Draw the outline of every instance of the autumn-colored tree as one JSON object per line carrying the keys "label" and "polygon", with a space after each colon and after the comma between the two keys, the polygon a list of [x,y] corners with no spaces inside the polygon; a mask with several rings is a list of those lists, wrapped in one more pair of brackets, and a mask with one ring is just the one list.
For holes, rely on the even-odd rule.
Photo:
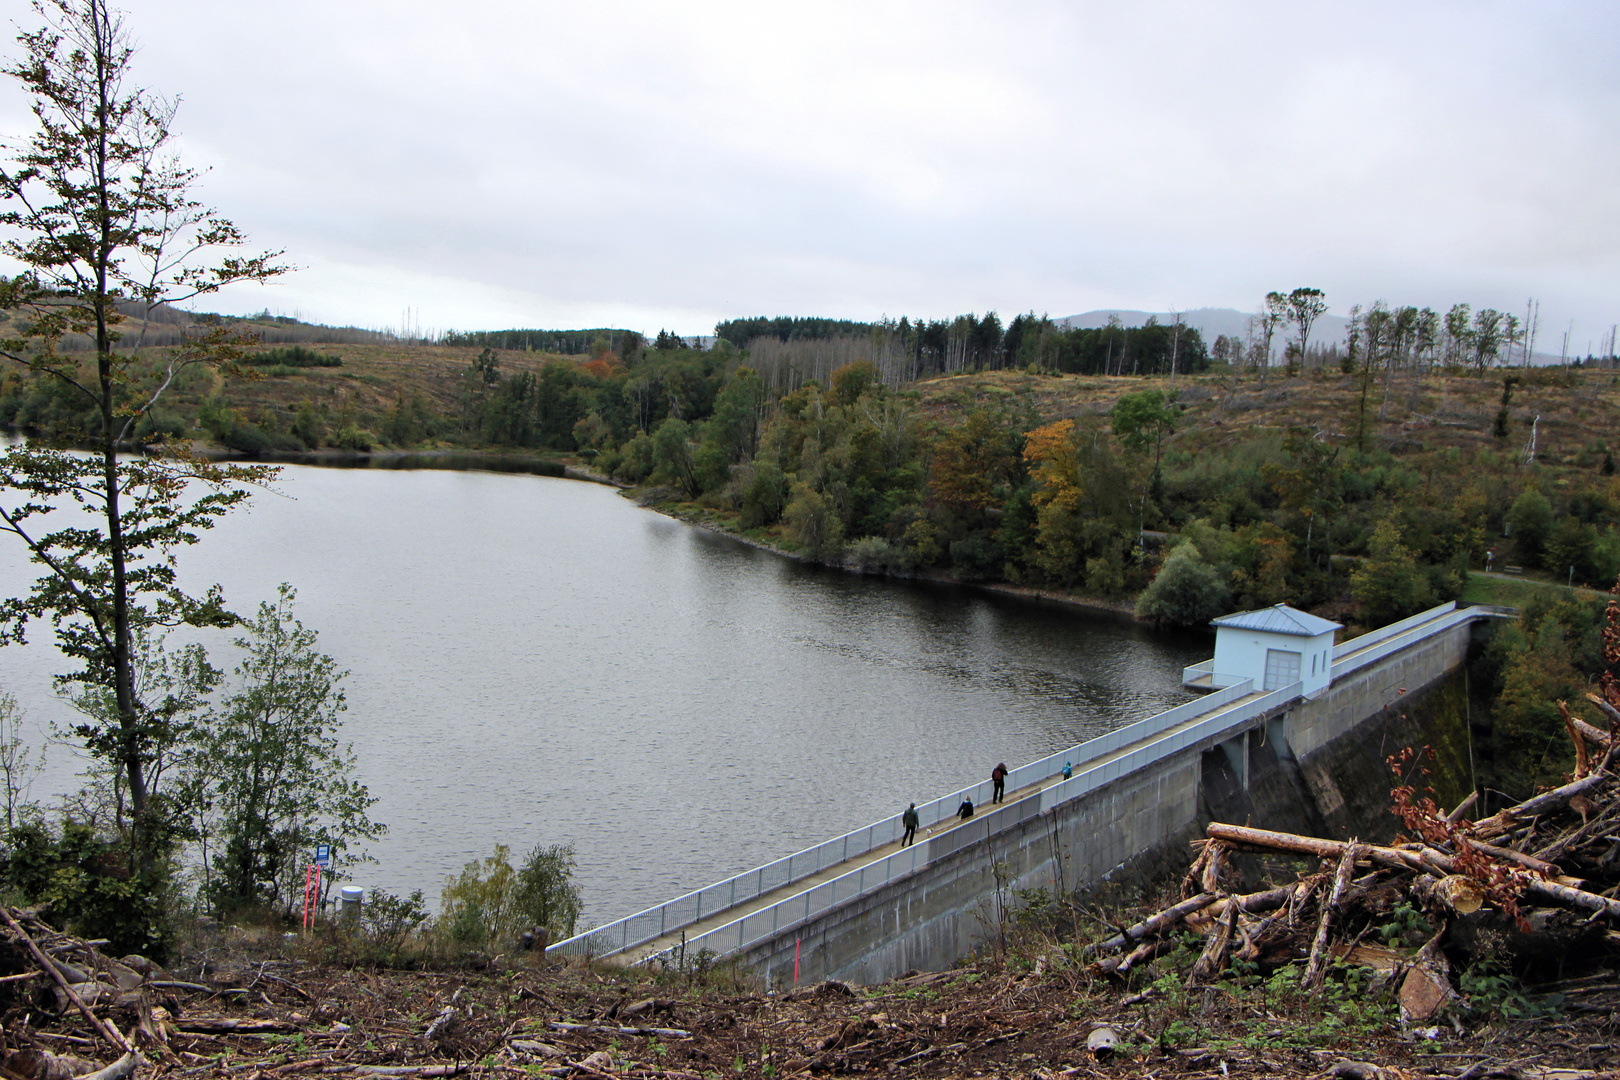
{"label": "autumn-colored tree", "polygon": [[1075,423],[1071,420],[1061,420],[1035,429],[1026,436],[1024,456],[1036,486],[1032,498],[1036,511],[1035,548],[1034,563],[1051,582],[1067,586],[1073,583],[1081,571],[1084,551],[1080,513],[1083,490],[1080,477],[1078,452],[1074,441]]}
{"label": "autumn-colored tree", "polygon": [[1078,468],[1078,455],[1074,443],[1075,421],[1065,419],[1034,429],[1027,434],[1023,456],[1037,485],[1034,501],[1039,508],[1051,507],[1066,512],[1078,511],[1082,491]]}
{"label": "autumn-colored tree", "polygon": [[882,385],[877,367],[869,360],[861,359],[844,365],[833,371],[830,379],[831,385],[829,392],[830,403],[846,406],[852,405],[864,394],[874,387]]}
{"label": "autumn-colored tree", "polygon": [[599,356],[595,357],[585,362],[581,365],[582,370],[596,379],[607,380],[623,373],[624,369],[617,355],[611,351]]}
{"label": "autumn-colored tree", "polygon": [[1238,603],[1245,608],[1265,607],[1290,600],[1288,573],[1294,557],[1295,550],[1286,533],[1276,525],[1266,522],[1256,527],[1246,528],[1235,552],[1239,566],[1233,576],[1233,587],[1238,594]]}
{"label": "autumn-colored tree", "polygon": [[957,513],[980,513],[1003,502],[1005,497],[997,488],[1005,484],[1016,468],[1018,451],[1005,426],[986,410],[976,408],[961,425],[945,432],[933,444],[929,470],[929,492],[935,502]]}

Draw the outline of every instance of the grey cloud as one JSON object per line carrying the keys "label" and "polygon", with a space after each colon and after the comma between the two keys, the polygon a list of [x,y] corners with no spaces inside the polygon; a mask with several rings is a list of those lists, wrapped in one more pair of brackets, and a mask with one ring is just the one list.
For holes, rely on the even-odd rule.
{"label": "grey cloud", "polygon": [[[309,267],[288,283],[221,298],[227,306],[297,308],[311,318],[381,324],[411,305],[434,327],[582,323],[605,311],[648,330],[677,315],[696,333],[720,317],[752,313],[899,314],[1252,304],[1267,289],[1308,283],[1327,288],[1337,310],[1373,299],[1518,307],[1535,292],[1552,322],[1607,327],[1620,278],[1620,209],[1612,182],[1620,94],[1612,63],[1617,29],[1599,5],[1431,3],[1105,3],[823,4],[790,10],[745,3],[465,4],[195,4],[134,0],[144,82],[185,96],[180,123],[191,163],[214,166],[205,193],[257,239]],[[0,122],[15,130],[16,103],[6,104]]]}

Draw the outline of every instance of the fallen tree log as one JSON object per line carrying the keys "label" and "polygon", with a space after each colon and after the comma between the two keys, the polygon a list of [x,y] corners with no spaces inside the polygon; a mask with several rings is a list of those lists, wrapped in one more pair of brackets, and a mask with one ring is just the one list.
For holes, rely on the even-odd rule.
{"label": "fallen tree log", "polygon": [[1141,941],[1145,937],[1180,920],[1189,914],[1207,906],[1217,899],[1214,893],[1202,892],[1194,896],[1124,929],[1120,933],[1089,947],[1088,952],[1116,951],[1129,943]]}
{"label": "fallen tree log", "polygon": [[1226,916],[1211,935],[1204,950],[1190,971],[1187,982],[1189,988],[1196,987],[1214,980],[1226,964],[1227,955],[1236,932],[1240,910],[1239,906],[1228,904]]}
{"label": "fallen tree log", "polygon": [[686,1030],[654,1027],[632,1027],[574,1023],[558,1021],[548,1021],[547,1026],[554,1030],[569,1032],[590,1032],[674,1038],[692,1038],[691,1032]]}
{"label": "fallen tree log", "polygon": [[[1336,841],[1215,822],[1211,822],[1207,829],[1209,836],[1247,847],[1334,859],[1341,859],[1349,842]],[[1439,878],[1452,871],[1449,858],[1431,849],[1411,850],[1371,845],[1358,845],[1369,862],[1394,868],[1430,873]]]}
{"label": "fallen tree log", "polygon": [[[1212,837],[1255,848],[1328,858],[1342,857],[1349,843],[1212,822],[1207,830]],[[1440,877],[1456,872],[1454,860],[1442,852],[1427,847],[1417,851],[1364,845],[1369,860],[1398,868],[1418,870]],[[1620,901],[1557,882],[1529,876],[1524,883],[1526,892],[1587,910],[1620,918]],[[1587,780],[1602,778],[1595,775]]]}
{"label": "fallen tree log", "polygon": [[135,1049],[109,1021],[104,1021],[96,1016],[72,988],[54,962],[49,959],[13,916],[9,907],[0,904],[0,915],[33,956],[42,969],[53,979],[66,997],[90,1023],[93,1029],[111,1045],[128,1055],[134,1055],[139,1063],[139,1056]]}
{"label": "fallen tree log", "polygon": [[1323,905],[1301,987],[1308,991],[1317,989],[1325,976],[1331,953],[1328,949],[1330,928],[1349,882],[1362,845],[1351,840],[1345,847],[1335,874],[1333,889]]}
{"label": "fallen tree log", "polygon": [[1505,809],[1490,817],[1475,823],[1471,835],[1484,838],[1502,834],[1529,819],[1563,807],[1572,799],[1594,789],[1610,778],[1605,772],[1599,771]]}
{"label": "fallen tree log", "polygon": [[1526,891],[1544,898],[1557,900],[1590,911],[1603,913],[1620,919],[1620,901],[1603,896],[1550,881],[1532,879],[1527,886]]}
{"label": "fallen tree log", "polygon": [[269,1019],[227,1018],[185,1018],[175,1022],[177,1030],[184,1032],[251,1034],[253,1033],[277,1033],[298,1030],[291,1022]]}
{"label": "fallen tree log", "polygon": [[99,1070],[79,1076],[76,1080],[117,1080],[130,1075],[145,1061],[138,1053],[132,1051],[126,1053],[113,1063]]}
{"label": "fallen tree log", "polygon": [[1591,742],[1600,750],[1607,750],[1609,743],[1609,734],[1578,717],[1573,717],[1574,725],[1584,738]]}

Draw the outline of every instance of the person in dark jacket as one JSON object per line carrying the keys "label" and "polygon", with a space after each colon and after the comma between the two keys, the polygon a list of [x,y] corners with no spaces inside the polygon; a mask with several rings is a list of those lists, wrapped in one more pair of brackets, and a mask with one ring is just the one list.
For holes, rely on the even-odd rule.
{"label": "person in dark jacket", "polygon": [[920,823],[920,818],[915,807],[915,803],[911,803],[907,810],[902,814],[902,824],[905,830],[902,845],[904,847],[914,843],[915,834]]}
{"label": "person in dark jacket", "polygon": [[993,803],[999,803],[1003,801],[1005,785],[1005,781],[1008,771],[1004,763],[998,763],[991,773],[991,777],[993,784]]}
{"label": "person in dark jacket", "polygon": [[957,812],[958,817],[964,820],[972,817],[975,809],[970,796],[964,797],[964,799]]}

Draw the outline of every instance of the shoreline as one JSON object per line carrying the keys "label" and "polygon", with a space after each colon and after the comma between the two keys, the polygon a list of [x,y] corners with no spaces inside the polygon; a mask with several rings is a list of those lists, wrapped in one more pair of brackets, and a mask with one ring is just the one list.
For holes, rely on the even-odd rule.
{"label": "shoreline", "polygon": [[817,566],[847,574],[921,582],[967,589],[1038,606],[1049,606],[1129,624],[1151,625],[1135,614],[1133,604],[1096,598],[1083,598],[1005,582],[965,582],[937,570],[904,573],[872,572],[838,562],[813,560],[764,540],[744,536],[724,524],[685,514],[643,496],[658,489],[638,488],[601,473],[585,465],[532,454],[459,449],[353,451],[337,449],[294,451],[268,451],[258,454],[244,454],[214,445],[193,445],[193,452],[212,461],[257,462],[330,468],[429,469],[451,471],[479,471],[546,476],[610,486],[639,506],[671,519],[808,566]]}
{"label": "shoreline", "polygon": [[1133,605],[1123,602],[1072,596],[1006,582],[970,582],[958,580],[941,571],[930,571],[903,573],[871,572],[844,564],[810,559],[766,541],[741,535],[720,523],[684,514],[673,508],[640,498],[637,493],[643,491],[615,481],[590,477],[598,482],[619,486],[621,496],[634,499],[638,506],[708,532],[800,563],[858,576],[921,582],[974,590],[995,596],[1035,605],[1057,607],[1078,614],[1106,617],[1119,622],[1151,627],[1151,622],[1136,615]]}

